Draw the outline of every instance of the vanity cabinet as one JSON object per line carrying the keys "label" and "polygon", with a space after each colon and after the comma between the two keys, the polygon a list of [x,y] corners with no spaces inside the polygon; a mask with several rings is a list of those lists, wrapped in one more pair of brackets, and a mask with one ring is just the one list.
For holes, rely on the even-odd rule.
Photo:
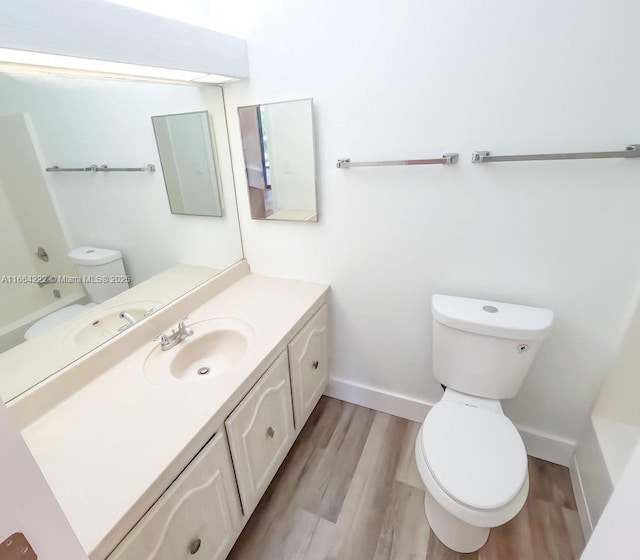
{"label": "vanity cabinet", "polygon": [[283,351],[228,418],[225,422],[243,508],[245,516],[249,516],[274,476],[295,438],[287,351]]}
{"label": "vanity cabinet", "polygon": [[327,385],[329,376],[327,353],[327,306],[323,305],[320,309],[299,332],[288,345],[294,414],[296,430],[300,430],[317,404]]}
{"label": "vanity cabinet", "polygon": [[221,429],[210,441],[169,488],[159,500],[139,522],[110,556],[108,560],[174,560],[191,558],[205,560],[223,560],[231,549],[241,525],[241,511],[229,449],[224,429]]}
{"label": "vanity cabinet", "polygon": [[272,364],[226,418],[224,424],[142,519],[136,525],[107,560],[176,560],[180,559],[223,560],[229,552],[245,524],[285,458],[297,436],[323,393],[328,381],[327,346],[327,306],[323,305],[288,343]]}

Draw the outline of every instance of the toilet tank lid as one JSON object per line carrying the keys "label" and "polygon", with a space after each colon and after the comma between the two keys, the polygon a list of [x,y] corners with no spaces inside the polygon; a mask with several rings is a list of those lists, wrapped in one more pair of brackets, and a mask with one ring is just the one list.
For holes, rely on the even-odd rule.
{"label": "toilet tank lid", "polygon": [[122,256],[119,250],[91,247],[79,247],[69,252],[68,255],[73,263],[78,264],[92,266],[106,264],[121,259]]}
{"label": "toilet tank lid", "polygon": [[538,340],[545,337],[553,322],[553,312],[548,309],[470,298],[435,294],[432,298],[432,312],[434,319],[443,324],[464,331],[496,337],[523,340]]}

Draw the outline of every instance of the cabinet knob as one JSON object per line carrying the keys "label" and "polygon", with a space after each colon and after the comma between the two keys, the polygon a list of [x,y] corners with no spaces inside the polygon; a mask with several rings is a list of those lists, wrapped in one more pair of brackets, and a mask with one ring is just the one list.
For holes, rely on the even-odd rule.
{"label": "cabinet knob", "polygon": [[269,438],[273,438],[275,433],[274,429],[271,427],[269,427],[266,433]]}
{"label": "cabinet knob", "polygon": [[317,360],[313,362],[312,366],[314,370],[318,369],[319,365],[319,360],[318,362]]}
{"label": "cabinet knob", "polygon": [[195,555],[199,550],[201,546],[201,539],[197,538],[193,539],[189,545],[188,550],[191,555]]}

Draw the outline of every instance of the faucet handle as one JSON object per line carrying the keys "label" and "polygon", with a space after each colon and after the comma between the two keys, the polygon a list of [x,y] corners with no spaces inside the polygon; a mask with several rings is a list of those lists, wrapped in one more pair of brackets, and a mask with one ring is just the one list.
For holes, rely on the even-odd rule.
{"label": "faucet handle", "polygon": [[192,336],[194,333],[193,329],[189,326],[185,324],[185,321],[191,316],[189,315],[185,317],[179,322],[178,327],[178,332],[182,334],[185,337]]}
{"label": "faucet handle", "polygon": [[167,334],[163,332],[154,337],[153,340],[154,341],[159,341],[162,343],[160,344],[165,344],[169,342],[169,338]]}

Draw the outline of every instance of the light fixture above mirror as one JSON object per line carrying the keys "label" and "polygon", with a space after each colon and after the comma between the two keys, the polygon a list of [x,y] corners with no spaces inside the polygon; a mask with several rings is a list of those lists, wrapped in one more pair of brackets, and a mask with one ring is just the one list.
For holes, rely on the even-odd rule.
{"label": "light fixture above mirror", "polygon": [[39,0],[4,0],[0,5],[0,70],[13,72],[23,68],[33,71],[46,69],[58,73],[76,73],[138,79],[216,84],[248,77],[247,45],[245,40],[227,35],[202,27],[181,22],[100,0],[63,0],[53,3],[44,3]]}

